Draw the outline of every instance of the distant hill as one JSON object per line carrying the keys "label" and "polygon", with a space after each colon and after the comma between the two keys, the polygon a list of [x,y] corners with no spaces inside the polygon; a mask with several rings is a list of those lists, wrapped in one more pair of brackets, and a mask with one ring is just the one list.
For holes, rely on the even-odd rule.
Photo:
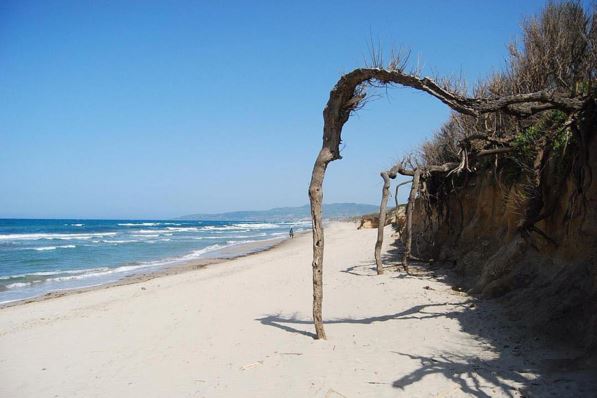
{"label": "distant hill", "polygon": [[[177,218],[180,220],[227,221],[260,221],[275,222],[294,221],[306,219],[310,219],[310,205],[306,205],[298,207],[285,207],[259,211],[240,211],[212,214],[195,214],[187,215]],[[374,212],[378,210],[378,206],[366,204],[350,203],[335,203],[333,204],[324,204],[323,209],[324,218],[329,219],[335,219],[348,218],[360,215]]]}

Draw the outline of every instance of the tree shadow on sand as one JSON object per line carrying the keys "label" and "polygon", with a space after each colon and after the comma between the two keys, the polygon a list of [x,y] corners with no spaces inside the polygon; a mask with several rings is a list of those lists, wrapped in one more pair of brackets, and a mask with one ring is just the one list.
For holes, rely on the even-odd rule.
{"label": "tree shadow on sand", "polygon": [[432,357],[414,355],[392,351],[395,353],[420,362],[420,367],[415,371],[393,382],[392,387],[403,389],[407,386],[421,381],[427,376],[439,374],[457,384],[460,390],[467,395],[482,398],[489,398],[498,394],[514,398],[521,396],[519,389],[511,385],[515,383],[520,386],[529,385],[533,381],[527,376],[523,376],[524,373],[536,372],[534,368],[524,369],[520,368],[515,370],[505,367],[505,361],[500,358],[488,360],[481,359],[475,356],[466,356],[447,353]]}
{"label": "tree shadow on sand", "polygon": [[[577,354],[566,350],[552,350],[549,342],[519,323],[505,317],[499,303],[493,300],[467,299],[460,286],[463,282],[450,268],[443,265],[412,261],[409,274],[401,272],[391,278],[408,278],[436,280],[452,285],[453,294],[460,296],[457,303],[448,302],[416,305],[404,311],[362,318],[352,317],[329,319],[323,322],[328,325],[339,324],[369,325],[378,322],[387,322],[411,319],[425,319],[445,317],[457,321],[463,331],[486,347],[487,352],[479,356],[445,352],[424,356],[414,352],[407,353],[391,351],[396,354],[418,362],[415,370],[407,374],[398,374],[396,380],[388,382],[395,388],[402,390],[413,384],[424,383],[427,377],[442,377],[451,381],[454,389],[452,395],[462,395],[482,398],[501,396],[516,398],[523,397],[597,397],[597,375],[593,369],[585,369],[580,372],[551,365],[569,361]],[[315,334],[311,332],[312,320],[295,314],[291,316],[278,313],[255,319],[264,325],[274,327],[289,333],[315,338]],[[364,262],[356,266],[349,267],[341,272],[356,276],[376,276],[374,262]],[[403,249],[399,243],[383,258],[389,269],[401,264]],[[446,396],[451,396],[449,392],[445,391]]]}
{"label": "tree shadow on sand", "polygon": [[[374,261],[364,261],[360,263],[362,264],[352,266],[342,270],[340,272],[356,276],[373,277],[378,277],[376,265]],[[389,271],[395,271],[400,273],[395,277],[402,278],[409,276],[403,269],[402,261],[397,262],[393,261],[389,261],[389,259],[382,255],[383,261],[383,266],[384,270]]]}
{"label": "tree shadow on sand", "polygon": [[[454,388],[461,391],[456,394],[482,398],[497,396],[504,396],[513,398],[554,396],[561,397],[597,397],[597,388],[592,370],[582,374],[574,374],[561,370],[547,370],[541,359],[531,360],[524,359],[525,341],[515,334],[512,326],[495,322],[495,307],[485,308],[483,303],[476,300],[469,300],[464,302],[452,303],[448,302],[413,306],[407,310],[391,314],[360,318],[340,318],[327,320],[324,324],[356,324],[369,325],[374,323],[415,319],[421,320],[441,317],[455,319],[467,333],[483,342],[487,352],[481,356],[442,352],[432,356],[428,356],[392,351],[390,352],[419,362],[416,370],[401,376],[390,384],[394,387],[402,390],[409,386],[423,381],[426,377],[439,375],[453,382]],[[312,328],[312,320],[301,318],[296,314],[289,316],[274,314],[255,319],[264,325],[274,327],[283,331],[315,338],[315,334],[307,330]],[[531,347],[528,353],[534,352]]]}
{"label": "tree shadow on sand", "polygon": [[[431,318],[444,317],[450,318],[458,315],[461,311],[441,312],[431,312],[425,311],[426,308],[447,306],[460,307],[466,306],[469,302],[461,302],[457,303],[442,303],[419,305],[414,306],[407,310],[392,314],[383,315],[364,318],[345,318],[326,320],[323,324],[371,324],[377,322],[383,322],[395,320],[416,319],[422,320]],[[311,319],[298,319],[297,315],[287,316],[280,314],[265,316],[256,320],[267,326],[272,326],[287,332],[305,335],[313,338],[317,337],[313,333],[290,326],[291,325],[305,325],[311,327],[313,323]]]}
{"label": "tree shadow on sand", "polygon": [[340,272],[356,276],[364,276],[369,277],[376,276],[375,268],[372,265],[373,263],[369,261],[363,262],[359,265],[352,266],[340,271]]}
{"label": "tree shadow on sand", "polygon": [[[377,276],[376,264],[372,261],[364,261],[358,265],[352,266],[340,271],[340,272],[356,276],[375,277]],[[384,269],[395,269],[395,266],[384,266]]]}

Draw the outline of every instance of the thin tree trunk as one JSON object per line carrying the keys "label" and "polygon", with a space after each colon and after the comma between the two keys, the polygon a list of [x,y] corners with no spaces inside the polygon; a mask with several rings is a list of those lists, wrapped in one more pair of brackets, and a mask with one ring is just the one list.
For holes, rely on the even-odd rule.
{"label": "thin tree trunk", "polygon": [[405,250],[403,262],[403,266],[408,274],[408,260],[411,255],[412,247],[412,221],[415,202],[417,192],[420,180],[421,172],[419,168],[415,169],[407,206],[406,213],[407,222],[406,223],[406,233],[407,233],[405,246]]}
{"label": "thin tree trunk", "polygon": [[[387,215],[387,203],[389,195],[389,191],[391,180],[396,176],[395,167],[389,171],[380,173],[380,174],[384,181],[382,189],[382,197],[380,206],[378,230],[377,240],[375,245],[375,249],[374,253],[375,257],[377,273],[379,275],[383,274],[383,263],[381,257],[381,249],[383,245],[385,223]],[[407,184],[412,181],[400,182],[396,187],[396,197],[397,198],[400,185],[401,186]],[[398,200],[396,200],[396,212],[398,208]]]}
{"label": "thin tree trunk", "polygon": [[[398,211],[399,206],[398,199],[399,189],[400,187],[408,184],[413,182],[413,180],[406,180],[408,181],[404,181],[396,185],[395,192],[395,200],[396,216]],[[414,172],[413,175],[414,177]]]}
{"label": "thin tree trunk", "polygon": [[332,158],[331,153],[328,148],[323,147],[320,152],[314,164],[309,190],[309,194],[311,207],[313,243],[313,259],[312,263],[313,283],[313,318],[317,339],[326,339],[323,323],[322,311],[323,291],[323,265],[324,235],[322,215],[322,209],[323,193],[322,188],[325,172],[327,165]]}
{"label": "thin tree trunk", "polygon": [[395,192],[395,203],[396,213],[398,210],[399,205],[398,198],[399,188],[404,185],[409,184],[407,183],[412,183],[412,180],[408,180],[400,183],[396,185]]}
{"label": "thin tree trunk", "polygon": [[390,178],[385,171],[380,174],[384,181],[382,189],[382,196],[378,220],[378,229],[377,240],[375,246],[375,258],[376,264],[377,274],[380,275],[384,273],[383,266],[381,258],[381,247],[382,249],[384,231],[386,215],[386,210],[389,193],[390,185]]}

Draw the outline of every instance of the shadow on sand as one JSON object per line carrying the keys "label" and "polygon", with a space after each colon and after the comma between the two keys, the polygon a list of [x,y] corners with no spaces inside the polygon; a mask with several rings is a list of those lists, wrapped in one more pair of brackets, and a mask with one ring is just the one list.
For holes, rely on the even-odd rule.
{"label": "shadow on sand", "polygon": [[[324,324],[371,324],[377,322],[384,322],[393,320],[410,319],[424,319],[442,317],[453,317],[460,312],[456,311],[442,313],[430,312],[426,312],[425,308],[447,306],[464,306],[468,303],[438,303],[436,304],[418,305],[404,311],[392,314],[363,318],[346,318],[326,320]],[[255,319],[265,325],[278,328],[287,332],[305,335],[313,338],[317,337],[313,333],[290,326],[291,325],[304,325],[311,328],[312,324],[312,320],[297,319],[296,315],[287,317],[277,314]]]}
{"label": "shadow on sand", "polygon": [[529,384],[529,379],[520,373],[533,372],[535,369],[512,369],[504,368],[501,358],[493,360],[481,360],[476,357],[456,355],[452,353],[441,354],[433,357],[418,356],[398,352],[394,353],[420,362],[420,368],[415,371],[400,378],[392,383],[393,387],[402,389],[409,385],[419,382],[429,375],[440,374],[457,384],[461,392],[469,396],[489,398],[498,394],[510,397],[521,397],[521,392],[510,386],[511,382],[515,382],[521,385]]}
{"label": "shadow on sand", "polygon": [[[495,396],[520,397],[597,397],[597,374],[594,368],[567,369],[560,366],[553,367],[549,364],[568,362],[577,354],[572,350],[552,349],[550,341],[534,332],[526,329],[522,324],[508,320],[497,302],[472,297],[464,302],[417,305],[405,311],[363,318],[326,319],[325,324],[368,324],[409,319],[423,319],[444,317],[456,320],[463,331],[479,342],[495,355],[484,358],[448,352],[439,352],[431,357],[395,351],[391,353],[419,362],[417,369],[399,377],[390,384],[399,390],[422,381],[429,376],[440,375],[452,381],[457,389],[452,395],[486,398]],[[400,272],[392,278],[411,278],[440,280],[452,286],[456,294],[461,295],[460,280],[450,269],[412,261],[410,265],[411,274]],[[256,319],[264,325],[274,327],[287,332],[315,338],[314,333],[308,331],[312,326],[312,319],[299,319],[296,315],[290,316],[275,314]],[[403,253],[402,245],[398,240],[382,258],[388,270],[402,270],[401,265]],[[374,262],[364,262],[340,271],[355,276],[376,276]],[[441,312],[443,306],[452,307]]]}

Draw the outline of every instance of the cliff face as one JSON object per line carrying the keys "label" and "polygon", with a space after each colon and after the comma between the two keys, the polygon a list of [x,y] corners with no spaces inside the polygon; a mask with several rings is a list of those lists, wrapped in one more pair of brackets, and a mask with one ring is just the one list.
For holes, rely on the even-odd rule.
{"label": "cliff face", "polygon": [[595,123],[591,123],[583,136],[582,151],[568,160],[568,167],[562,177],[562,168],[558,161],[548,161],[541,175],[541,203],[545,218],[535,224],[538,229],[526,236],[517,229],[529,205],[524,185],[518,182],[504,183],[503,173],[490,164],[466,178],[459,178],[460,187],[450,190],[441,203],[424,203],[419,197],[415,208],[413,232],[413,254],[448,264],[464,277],[465,283],[471,292],[487,297],[498,297],[510,308],[513,315],[526,321],[532,326],[541,327],[561,338],[595,349],[597,342],[597,145]]}

